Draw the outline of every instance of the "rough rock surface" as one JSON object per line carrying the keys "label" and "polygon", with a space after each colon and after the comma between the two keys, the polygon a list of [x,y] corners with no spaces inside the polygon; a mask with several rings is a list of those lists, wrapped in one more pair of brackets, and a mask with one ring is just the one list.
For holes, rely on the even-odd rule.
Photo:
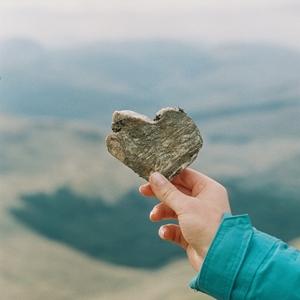
{"label": "rough rock surface", "polygon": [[147,180],[152,172],[158,171],[170,179],[195,160],[202,145],[203,141],[199,130],[191,118],[180,108],[164,108],[159,111],[153,120],[143,115],[130,111],[114,111],[112,119],[112,127],[113,133],[108,135],[106,139],[107,150],[115,157],[129,167],[143,178]]}

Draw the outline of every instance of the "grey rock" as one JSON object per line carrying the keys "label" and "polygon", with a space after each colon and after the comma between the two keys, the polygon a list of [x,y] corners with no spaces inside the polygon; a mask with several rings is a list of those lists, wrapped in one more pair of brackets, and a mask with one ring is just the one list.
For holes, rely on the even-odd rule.
{"label": "grey rock", "polygon": [[200,132],[193,120],[180,108],[163,108],[157,114],[153,121],[146,116],[130,111],[114,111],[112,119],[112,128],[113,132],[106,137],[106,143],[108,151],[116,158],[129,167],[140,176],[147,180],[152,172],[157,171],[164,175],[166,178],[171,179],[195,160],[202,146],[203,142]]}

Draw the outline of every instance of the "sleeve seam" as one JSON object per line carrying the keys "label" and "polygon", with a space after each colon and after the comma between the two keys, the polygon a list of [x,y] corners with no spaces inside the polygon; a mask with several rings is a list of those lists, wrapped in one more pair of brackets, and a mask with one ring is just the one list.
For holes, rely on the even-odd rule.
{"label": "sleeve seam", "polygon": [[265,262],[270,253],[274,250],[275,247],[278,243],[278,241],[275,241],[271,248],[267,252],[263,258],[261,262],[258,266],[251,279],[247,290],[245,294],[244,300],[247,300],[252,286],[253,286],[255,278],[258,272],[262,266]]}
{"label": "sleeve seam", "polygon": [[[234,285],[234,284],[237,279],[238,274],[244,262],[246,254],[246,252],[248,249],[253,237],[253,230],[251,230],[248,236],[244,237],[238,251],[237,250],[238,255],[234,261],[239,263],[235,266],[236,267],[232,266],[231,271],[232,275],[233,273],[232,279],[233,280],[229,281],[230,285],[230,289],[228,290],[228,294],[227,299],[229,300],[231,297],[232,292]],[[235,268],[235,272],[233,272],[234,270]],[[244,251],[241,250],[245,249],[244,250]]]}

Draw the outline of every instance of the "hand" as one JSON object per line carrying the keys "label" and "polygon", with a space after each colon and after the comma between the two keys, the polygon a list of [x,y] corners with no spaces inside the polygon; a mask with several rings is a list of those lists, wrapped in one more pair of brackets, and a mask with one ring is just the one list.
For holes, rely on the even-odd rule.
{"label": "hand", "polygon": [[157,172],[153,173],[150,177],[149,182],[139,188],[140,193],[145,196],[154,196],[161,201],[159,204],[155,205],[150,214],[150,220],[155,221],[159,221],[167,219],[174,219],[178,220],[178,224],[169,224],[161,226],[159,230],[159,236],[163,239],[173,242],[185,249],[191,265],[198,272],[201,268],[203,262],[210,245],[219,226],[223,214],[230,211],[229,203],[226,189],[222,185],[210,178],[194,170],[188,168],[184,170],[170,182],[163,176]]}

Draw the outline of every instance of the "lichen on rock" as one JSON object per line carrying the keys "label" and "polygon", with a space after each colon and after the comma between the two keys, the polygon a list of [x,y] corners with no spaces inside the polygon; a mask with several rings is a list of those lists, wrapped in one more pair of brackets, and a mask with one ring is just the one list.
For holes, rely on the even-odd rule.
{"label": "lichen on rock", "polygon": [[158,112],[153,120],[148,117],[132,111],[114,111],[112,119],[112,128],[113,132],[106,137],[106,143],[108,151],[116,158],[122,162],[143,178],[148,180],[151,173],[157,171],[164,175],[169,180],[193,162],[196,158],[203,144],[203,140],[199,130],[191,118],[180,108],[163,108]]}

